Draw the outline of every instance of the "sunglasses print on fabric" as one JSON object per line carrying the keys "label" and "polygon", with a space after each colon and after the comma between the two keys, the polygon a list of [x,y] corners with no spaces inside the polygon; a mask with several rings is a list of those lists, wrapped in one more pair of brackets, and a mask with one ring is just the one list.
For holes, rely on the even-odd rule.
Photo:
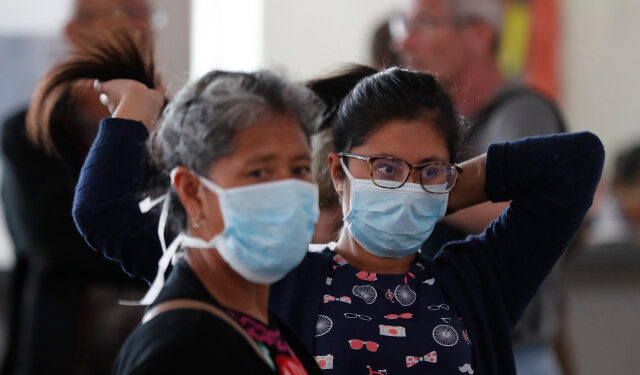
{"label": "sunglasses print on fabric", "polygon": [[392,320],[401,318],[402,319],[409,319],[413,317],[413,314],[411,313],[403,313],[401,314],[390,314],[383,316],[387,319]]}
{"label": "sunglasses print on fabric", "polygon": [[356,274],[356,277],[361,280],[370,281],[376,281],[377,279],[376,273],[369,273],[365,271],[361,271]]}
{"label": "sunglasses print on fabric", "polygon": [[352,340],[348,340],[348,342],[351,348],[355,350],[359,350],[365,347],[368,351],[372,352],[376,352],[380,345],[372,341],[364,341],[357,339],[350,339]]}

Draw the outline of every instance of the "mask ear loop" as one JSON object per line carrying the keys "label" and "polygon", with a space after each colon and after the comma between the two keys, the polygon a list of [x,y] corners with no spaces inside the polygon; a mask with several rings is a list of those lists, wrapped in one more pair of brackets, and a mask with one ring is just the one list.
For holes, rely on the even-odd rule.
{"label": "mask ear loop", "polygon": [[[134,301],[120,300],[119,303],[123,305],[135,306],[138,305],[147,305],[154,301],[164,283],[164,276],[169,264],[183,241],[183,237],[182,233],[177,236],[167,248],[164,234],[168,217],[170,194],[169,192],[153,200],[149,197],[147,197],[139,203],[139,208],[142,213],[148,213],[154,207],[162,202],[162,207],[157,232],[163,253],[162,257],[158,260],[158,271],[154,280],[150,288],[145,295],[140,301]],[[172,185],[178,168],[174,168],[170,174]]]}
{"label": "mask ear loop", "polygon": [[162,196],[153,200],[148,197],[139,203],[141,212],[146,213],[162,201],[162,209],[159,221],[158,230],[158,236],[162,247],[163,253],[162,257],[158,260],[158,270],[155,278],[150,288],[142,299],[138,301],[133,301],[121,300],[118,302],[122,305],[136,306],[137,305],[147,305],[154,301],[164,284],[164,276],[170,263],[183,241],[183,233],[179,234],[173,241],[167,249],[164,236],[164,230],[166,226],[166,222],[168,217],[169,197],[169,192]]}
{"label": "mask ear loop", "polygon": [[174,240],[158,262],[158,271],[154,280],[148,291],[142,299],[138,301],[130,301],[120,300],[119,303],[123,305],[133,306],[142,305],[148,305],[156,299],[164,284],[166,271],[177,250],[182,244],[184,240],[184,236],[181,232]]}
{"label": "mask ear loop", "polygon": [[[159,220],[158,231],[158,235],[163,252],[162,256],[158,262],[158,271],[149,289],[143,298],[138,301],[132,301],[120,300],[119,303],[123,305],[135,306],[140,305],[148,305],[154,301],[157,297],[164,284],[166,270],[174,258],[178,249],[182,246],[201,247],[201,248],[214,246],[213,244],[217,242],[219,235],[208,241],[203,240],[199,238],[193,238],[181,232],[167,248],[164,236],[169,208],[170,193],[167,193],[162,196],[152,200],[149,196],[139,203],[141,212],[146,213],[162,201],[162,210]],[[194,173],[205,186],[217,193],[224,192],[221,188],[205,178]],[[170,172],[172,185],[174,182],[177,171],[177,167]]]}
{"label": "mask ear loop", "polygon": [[157,206],[162,201],[162,208],[159,220],[159,223],[157,231],[158,237],[162,248],[163,254],[167,251],[166,241],[164,236],[167,218],[168,218],[169,204],[169,193],[167,193],[153,200],[149,197],[147,197],[139,203],[139,208],[142,213],[146,213],[150,211],[153,207]]}

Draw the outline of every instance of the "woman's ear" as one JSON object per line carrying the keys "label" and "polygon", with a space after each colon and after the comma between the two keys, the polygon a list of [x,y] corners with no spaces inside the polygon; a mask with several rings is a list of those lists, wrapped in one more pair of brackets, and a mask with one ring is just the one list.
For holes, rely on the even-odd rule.
{"label": "woman's ear", "polygon": [[188,218],[199,217],[202,215],[203,207],[203,203],[201,198],[198,193],[200,182],[197,176],[192,173],[189,169],[180,165],[172,175],[172,183],[184,208],[187,212]]}
{"label": "woman's ear", "polygon": [[344,180],[345,174],[342,168],[341,161],[340,163],[341,157],[336,153],[332,152],[328,154],[328,163],[334,186],[339,195],[342,196],[344,189]]}

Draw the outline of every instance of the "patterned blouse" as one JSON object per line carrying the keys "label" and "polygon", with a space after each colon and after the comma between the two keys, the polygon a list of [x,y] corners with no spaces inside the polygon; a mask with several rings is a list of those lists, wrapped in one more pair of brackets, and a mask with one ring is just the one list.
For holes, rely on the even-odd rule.
{"label": "patterned blouse", "polygon": [[454,307],[446,301],[435,279],[426,271],[424,266],[415,260],[406,274],[378,274],[361,271],[350,265],[338,254],[334,252],[331,275],[326,278],[323,302],[316,326],[316,338],[313,350],[318,365],[328,374],[424,374],[426,370],[430,374],[473,374],[472,347],[464,323]]}
{"label": "patterned blouse", "polygon": [[225,309],[227,314],[240,324],[251,337],[256,341],[264,356],[269,362],[270,367],[278,374],[285,375],[306,375],[308,374],[299,360],[289,345],[281,336],[279,329],[275,326],[270,325],[268,326],[261,322],[247,315],[232,309]]}

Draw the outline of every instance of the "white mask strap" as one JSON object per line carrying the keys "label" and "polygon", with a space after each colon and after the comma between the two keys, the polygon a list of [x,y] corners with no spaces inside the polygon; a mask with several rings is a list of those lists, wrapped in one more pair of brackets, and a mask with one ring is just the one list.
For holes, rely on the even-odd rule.
{"label": "white mask strap", "polygon": [[[216,184],[205,177],[202,176],[190,169],[190,173],[198,178],[201,183],[210,190],[216,193],[223,193],[224,189],[220,187]],[[175,182],[175,177],[177,173],[178,167],[174,167],[176,168],[173,168],[170,175],[171,177],[171,183],[174,184]]]}
{"label": "white mask strap", "polygon": [[132,306],[141,305],[148,305],[154,301],[158,295],[164,284],[166,271],[177,250],[182,244],[184,240],[184,234],[180,233],[174,240],[158,262],[158,271],[154,280],[151,286],[143,298],[138,301],[132,301],[120,300],[119,303],[123,305],[128,305]]}
{"label": "white mask strap", "polygon": [[[166,270],[174,258],[179,248],[183,246],[187,247],[206,248],[216,247],[215,244],[221,236],[218,235],[208,241],[198,238],[189,236],[184,233],[180,233],[167,248],[164,235],[166,224],[168,218],[170,193],[167,193],[162,196],[154,199],[147,197],[139,203],[139,207],[142,213],[146,213],[162,202],[162,209],[159,221],[157,234],[163,251],[163,255],[158,262],[158,271],[151,286],[143,298],[139,301],[131,301],[119,300],[120,304],[125,305],[147,305],[153,302],[157,297],[164,284]],[[207,188],[218,194],[225,191],[209,180],[193,172],[192,172]],[[172,185],[175,181],[175,177],[177,172],[177,166],[170,173]]]}
{"label": "white mask strap", "polygon": [[146,213],[162,201],[162,207],[161,214],[159,219],[158,230],[157,232],[163,253],[166,253],[167,249],[164,233],[168,216],[169,206],[169,192],[153,200],[149,196],[140,202],[139,203],[139,208],[142,213]]}

